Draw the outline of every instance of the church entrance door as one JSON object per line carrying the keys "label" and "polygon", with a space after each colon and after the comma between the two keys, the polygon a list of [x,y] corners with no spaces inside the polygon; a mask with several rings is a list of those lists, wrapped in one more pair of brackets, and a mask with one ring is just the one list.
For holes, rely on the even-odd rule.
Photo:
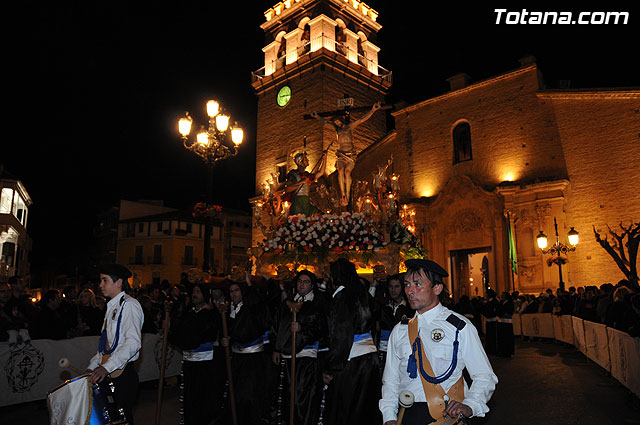
{"label": "church entrance door", "polygon": [[453,300],[457,302],[462,295],[466,295],[470,298],[477,296],[483,297],[487,288],[491,287],[491,277],[489,271],[489,265],[492,260],[492,251],[491,247],[480,247],[476,248],[450,251],[450,269],[452,273],[451,280]]}

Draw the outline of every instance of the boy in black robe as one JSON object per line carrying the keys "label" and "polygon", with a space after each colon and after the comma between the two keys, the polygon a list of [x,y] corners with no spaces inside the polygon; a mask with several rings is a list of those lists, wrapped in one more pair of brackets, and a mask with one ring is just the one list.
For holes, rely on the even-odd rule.
{"label": "boy in black robe", "polygon": [[275,348],[273,354],[273,363],[279,365],[282,357],[286,359],[285,383],[282,398],[285,402],[283,411],[289,412],[289,391],[291,379],[290,373],[291,369],[292,330],[296,331],[294,407],[295,423],[301,425],[315,425],[318,421],[322,391],[322,384],[320,366],[318,360],[318,350],[320,342],[327,334],[326,309],[322,298],[315,293],[316,283],[316,276],[309,271],[303,270],[298,273],[293,280],[296,286],[296,293],[292,302],[302,304],[296,315],[296,321],[292,323],[292,312],[289,306],[290,301],[286,300],[282,302],[274,318],[273,334],[275,339]]}

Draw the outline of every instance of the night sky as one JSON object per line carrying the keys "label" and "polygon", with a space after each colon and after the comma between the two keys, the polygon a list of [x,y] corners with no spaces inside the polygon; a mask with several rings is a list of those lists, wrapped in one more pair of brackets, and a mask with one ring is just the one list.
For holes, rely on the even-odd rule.
{"label": "night sky", "polygon": [[[168,206],[187,208],[206,197],[206,168],[203,161],[183,148],[175,122],[187,109],[198,123],[205,123],[204,102],[216,97],[246,131],[238,157],[224,161],[215,171],[215,203],[229,207],[249,209],[247,198],[253,196],[257,100],[250,85],[250,72],[263,66],[264,35],[259,26],[264,20],[263,12],[276,1],[221,2],[212,0],[159,2],[67,2],[32,3],[5,18],[19,21],[9,39],[9,59],[4,61],[11,77],[6,79],[11,121],[3,141],[0,160],[8,171],[22,180],[34,203],[30,210],[29,232],[33,240],[32,265],[35,281],[42,270],[74,273],[76,265],[84,269],[96,214],[118,203],[120,199],[163,199]],[[629,25],[495,25],[497,4],[473,9],[456,2],[394,2],[374,0],[367,2],[378,11],[383,29],[377,34],[381,65],[393,72],[394,84],[388,101],[413,103],[448,91],[446,79],[459,71],[469,74],[473,83],[520,67],[517,59],[530,54],[535,55],[548,87],[556,87],[559,80],[571,80],[571,88],[640,86],[637,59],[640,10],[607,3],[599,9],[630,12]],[[537,11],[592,11],[586,5],[581,9],[540,7]],[[522,11],[522,7],[509,6],[508,11]]]}

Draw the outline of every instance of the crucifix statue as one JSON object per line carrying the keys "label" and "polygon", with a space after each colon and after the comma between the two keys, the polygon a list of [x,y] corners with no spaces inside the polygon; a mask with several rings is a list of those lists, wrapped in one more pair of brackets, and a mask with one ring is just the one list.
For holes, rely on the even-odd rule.
{"label": "crucifix statue", "polygon": [[[321,113],[314,112],[304,117],[305,119],[310,118],[318,119],[323,125],[327,124],[332,126],[335,131],[338,144],[336,166],[341,197],[340,203],[344,206],[348,205],[350,196],[350,190],[352,181],[351,176],[351,172],[355,166],[356,152],[353,141],[353,131],[356,127],[369,119],[378,110],[382,108],[381,102],[376,102],[363,116],[355,120],[351,120],[351,112],[369,108],[355,108],[351,109],[347,106],[342,110],[333,111]],[[325,117],[331,117],[327,120]]]}

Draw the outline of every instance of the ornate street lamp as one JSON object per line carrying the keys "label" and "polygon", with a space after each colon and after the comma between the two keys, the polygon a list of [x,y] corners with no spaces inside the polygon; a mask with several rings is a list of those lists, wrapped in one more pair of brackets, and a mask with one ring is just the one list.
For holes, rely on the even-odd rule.
{"label": "ornate street lamp", "polygon": [[[188,112],[178,123],[178,130],[182,137],[184,147],[197,155],[204,160],[208,168],[207,193],[209,206],[213,203],[213,168],[216,163],[227,158],[237,155],[239,146],[243,139],[243,130],[235,124],[229,127],[230,117],[222,112],[219,103],[213,99],[206,103],[206,109],[209,120],[208,128],[202,127],[194,139],[189,138],[193,121]],[[208,216],[205,220],[204,250],[202,271],[209,272],[210,268],[209,256],[212,227],[211,220]],[[230,135],[233,147],[224,144],[225,139]]]}
{"label": "ornate street lamp", "polygon": [[557,264],[559,272],[559,285],[560,289],[564,290],[564,283],[562,275],[562,263],[560,255],[575,251],[577,245],[579,241],[578,233],[572,226],[568,234],[569,245],[564,244],[559,241],[558,227],[556,219],[554,216],[554,223],[556,240],[554,244],[547,248],[548,242],[546,234],[541,230],[537,237],[537,245],[543,254],[550,254],[557,257],[555,263]]}

